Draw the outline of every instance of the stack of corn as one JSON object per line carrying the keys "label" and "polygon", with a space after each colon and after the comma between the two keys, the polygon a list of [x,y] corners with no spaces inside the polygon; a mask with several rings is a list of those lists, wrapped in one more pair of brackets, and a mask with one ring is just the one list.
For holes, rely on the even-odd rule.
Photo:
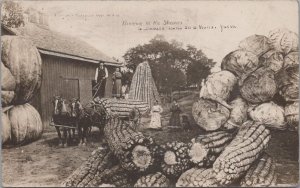
{"label": "stack of corn", "polygon": [[[274,159],[264,152],[269,144],[272,129],[285,130],[290,127],[297,127],[299,122],[298,99],[299,62],[298,57],[298,36],[294,33],[285,29],[277,29],[270,32],[269,36],[253,35],[240,42],[238,49],[225,56],[222,62],[220,72],[212,73],[202,85],[199,100],[193,104],[192,113],[197,124],[208,132],[193,138],[190,143],[171,142],[161,146],[155,144],[154,140],[133,129],[130,123],[112,119],[105,127],[105,135],[111,152],[119,161],[114,170],[107,170],[112,168],[112,164],[91,171],[93,176],[97,183],[92,185],[102,185],[152,187],[179,186],[198,187],[223,186],[240,184],[242,186],[270,186],[276,184],[276,171]],[[149,97],[143,94],[143,90],[149,92],[151,87],[148,64],[143,62],[137,69],[130,95],[136,100],[143,100],[149,104]],[[106,99],[97,102],[115,111],[128,111],[114,104]],[[107,180],[101,168],[106,168],[107,174],[115,178],[115,182]],[[141,72],[147,73],[145,78],[141,78]],[[89,177],[89,172],[84,171],[84,177]],[[67,181],[69,185],[75,186],[79,185]],[[90,165],[89,169],[94,169],[94,165]],[[135,105],[133,102],[125,105]],[[132,177],[129,181],[128,174]],[[149,82],[147,86],[142,84]],[[124,181],[124,185],[119,184]]]}

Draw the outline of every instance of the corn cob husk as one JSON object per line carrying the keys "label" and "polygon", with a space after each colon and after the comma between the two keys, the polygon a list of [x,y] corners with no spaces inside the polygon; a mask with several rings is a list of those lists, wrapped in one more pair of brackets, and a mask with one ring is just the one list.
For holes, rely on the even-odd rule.
{"label": "corn cob husk", "polygon": [[203,135],[201,135],[193,139],[189,145],[188,156],[189,154],[190,160],[191,162],[195,164],[199,167],[211,167],[213,163],[220,154],[226,147],[231,141],[234,137],[234,135],[236,134],[223,131],[216,131],[218,132],[214,132]]}
{"label": "corn cob husk", "polygon": [[160,172],[156,172],[156,173],[145,175],[147,176],[143,176],[137,180],[137,181],[134,185],[134,187],[168,187],[170,186],[170,182],[168,178]]}
{"label": "corn cob husk", "polygon": [[221,185],[225,185],[230,184],[234,182],[239,178],[244,175],[256,159],[258,159],[261,154],[266,148],[268,144],[271,137],[270,132],[265,126],[256,122],[246,121],[241,127],[237,134],[237,135],[216,160],[213,165],[213,170],[216,172],[217,176],[216,176]]}
{"label": "corn cob husk", "polygon": [[143,62],[138,65],[134,74],[132,80],[129,92],[129,99],[138,100],[146,102],[150,107],[151,108],[156,100],[160,102],[160,98],[155,84],[152,76],[150,67],[148,63],[149,62]]}
{"label": "corn cob husk", "polygon": [[192,163],[190,161],[188,154],[188,148],[187,144],[180,142],[175,141],[175,142],[168,143],[162,146],[163,151],[164,155],[164,159],[161,164],[162,172],[169,177],[176,177],[180,176],[180,174],[186,170],[191,167]]}
{"label": "corn cob husk", "polygon": [[101,182],[101,178],[100,174],[107,169],[109,169],[114,166],[117,162],[113,155],[109,150],[108,148],[99,148],[95,150],[94,150],[88,160],[86,161],[67,178],[62,184],[62,186],[67,187],[84,187],[89,185],[92,181],[95,182],[99,183],[98,186]]}
{"label": "corn cob husk", "polygon": [[273,160],[268,154],[264,153],[262,157],[254,164],[253,164],[242,179],[240,185],[243,187],[268,187],[276,184],[276,179],[277,179],[275,162]]}
{"label": "corn cob husk", "polygon": [[177,187],[214,187],[218,186],[218,182],[216,178],[215,179],[216,174],[214,172],[212,168],[207,169],[205,168],[199,168],[195,167],[188,170],[183,173],[182,174],[177,181],[176,186]]}
{"label": "corn cob husk", "polygon": [[138,132],[129,124],[133,122],[126,122],[122,121],[118,118],[112,118],[104,128],[104,134],[109,146],[111,150],[119,160],[122,167],[129,171],[141,172],[145,171],[149,169],[154,165],[155,161],[159,159],[158,152],[160,147],[154,143],[152,138],[146,137],[140,132]]}

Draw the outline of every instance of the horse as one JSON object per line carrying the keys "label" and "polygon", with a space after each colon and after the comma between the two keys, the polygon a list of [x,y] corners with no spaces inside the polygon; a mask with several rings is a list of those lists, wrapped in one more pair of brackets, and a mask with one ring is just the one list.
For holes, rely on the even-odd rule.
{"label": "horse", "polygon": [[[116,118],[114,117],[118,115],[112,113],[101,104],[98,104],[93,101],[90,101],[87,105],[83,107],[81,104],[79,98],[71,103],[72,108],[74,112],[77,116],[78,133],[79,137],[80,140],[79,145],[86,146],[87,142],[87,135],[91,133],[91,129],[94,125],[94,127],[98,127],[100,131],[100,135],[103,135],[103,131],[104,127],[108,122],[111,118]],[[120,118],[121,120],[134,122],[131,124],[135,130],[136,126],[140,118],[140,113],[138,109],[137,108],[133,108],[128,117],[124,117]]]}
{"label": "horse", "polygon": [[[53,103],[54,107],[54,111],[52,116],[53,122],[57,132],[59,139],[59,146],[68,146],[68,140],[67,138],[69,134],[69,140],[74,140],[75,136],[75,128],[77,125],[76,118],[76,114],[75,114],[70,110],[72,109],[70,105],[66,105],[66,100],[64,99],[60,96],[54,96]],[[62,136],[60,131],[62,128],[63,134]],[[72,137],[71,130],[72,129],[73,136]],[[67,128],[69,127],[75,127],[73,128]]]}
{"label": "horse", "polygon": [[86,146],[87,142],[87,135],[91,133],[91,128],[94,126],[99,128],[100,132],[100,135],[103,131],[103,129],[109,118],[108,117],[109,112],[101,105],[98,105],[92,101],[92,102],[88,103],[85,107],[82,106],[79,99],[75,100],[73,100],[70,105],[71,107],[71,111],[73,115],[77,117],[77,121],[79,140],[80,140],[79,145]]}

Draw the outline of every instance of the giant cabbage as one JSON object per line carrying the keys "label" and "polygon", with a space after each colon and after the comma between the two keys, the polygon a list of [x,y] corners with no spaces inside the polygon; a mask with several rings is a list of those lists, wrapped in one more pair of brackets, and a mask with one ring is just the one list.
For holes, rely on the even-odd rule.
{"label": "giant cabbage", "polygon": [[283,67],[285,68],[296,65],[299,66],[299,53],[297,52],[292,52],[288,54],[284,57],[284,63]]}
{"label": "giant cabbage", "polygon": [[283,66],[283,58],[282,54],[273,50],[271,50],[266,53],[259,58],[260,64],[266,68],[271,70],[275,73],[276,73],[281,70],[281,69]]}
{"label": "giant cabbage", "polygon": [[232,108],[230,114],[230,116],[228,120],[224,126],[225,127],[228,129],[229,129],[241,126],[247,119],[247,113],[248,105],[246,101],[240,97],[237,97],[237,98],[229,103],[229,104]]}
{"label": "giant cabbage", "polygon": [[193,104],[192,110],[192,114],[196,123],[202,128],[206,130],[207,131],[213,131],[218,129],[228,120],[230,113],[230,112],[227,108],[220,104],[216,102],[209,100],[200,98],[198,101]]}
{"label": "giant cabbage", "polygon": [[292,127],[298,128],[299,124],[299,101],[295,101],[295,102],[286,105],[284,111],[285,116],[288,124]]}
{"label": "giant cabbage", "polygon": [[283,69],[276,74],[276,82],[278,86],[279,90],[279,94],[283,96],[283,98],[287,101],[294,101],[299,99],[299,85],[298,87],[299,81],[299,67],[298,65],[294,65]]}
{"label": "giant cabbage", "polygon": [[271,47],[275,50],[282,53],[287,54],[292,51],[298,51],[298,35],[295,33],[285,28],[278,28],[269,32],[269,36],[268,36],[270,43]]}
{"label": "giant cabbage", "polygon": [[256,55],[256,56],[260,56],[270,50],[270,44],[269,40],[266,36],[260,35],[255,35],[257,34],[253,35],[252,35],[246,38],[239,43],[239,48],[245,50],[249,51]]}
{"label": "giant cabbage", "polygon": [[231,72],[237,76],[240,80],[241,84],[245,78],[259,67],[259,61],[257,56],[251,52],[250,51],[242,50],[237,50],[230,53],[224,57],[221,63],[221,69],[223,70],[227,70]]}
{"label": "giant cabbage", "polygon": [[274,76],[274,73],[271,71],[262,67],[254,72],[245,79],[240,90],[242,97],[247,101],[251,103],[261,103],[266,102],[271,100],[276,93],[277,91],[277,87]]}
{"label": "giant cabbage", "polygon": [[237,81],[237,78],[231,72],[227,71],[219,71],[221,72],[214,73],[208,76],[206,81],[203,85],[200,91],[200,98],[210,99],[216,101],[225,106],[230,109],[230,107],[227,103],[227,99],[228,99]]}
{"label": "giant cabbage", "polygon": [[255,121],[265,125],[268,127],[276,129],[283,130],[287,128],[287,124],[286,124],[284,115],[284,111],[283,107],[280,106],[271,101],[271,102],[261,104],[255,107],[251,110],[249,111],[249,115],[251,119]]}

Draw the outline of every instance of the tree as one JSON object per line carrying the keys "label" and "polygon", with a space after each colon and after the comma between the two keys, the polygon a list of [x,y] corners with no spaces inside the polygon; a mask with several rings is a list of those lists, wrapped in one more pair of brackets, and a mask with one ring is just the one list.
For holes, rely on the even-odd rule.
{"label": "tree", "polygon": [[188,65],[187,70],[187,83],[188,85],[195,84],[199,85],[203,79],[205,79],[210,73],[210,69],[217,63],[212,60],[213,59],[208,59],[204,53],[193,46],[189,45],[188,47],[187,45],[187,51],[188,51],[191,63]]}
{"label": "tree", "polygon": [[139,63],[144,61],[148,61],[151,68],[154,80],[157,87],[160,92],[169,92],[175,89],[187,84],[187,71],[190,64],[204,60],[207,62],[209,61],[202,51],[195,48],[196,47],[188,46],[186,50],[183,46],[183,44],[175,40],[173,40],[170,42],[165,39],[163,35],[157,35],[146,44],[137,46],[128,50],[124,55],[125,63],[128,68],[134,71]]}
{"label": "tree", "polygon": [[2,3],[1,12],[1,21],[5,26],[10,27],[16,28],[22,26],[20,25],[24,25],[24,18],[22,10],[22,7],[17,3],[13,1],[5,1]]}

